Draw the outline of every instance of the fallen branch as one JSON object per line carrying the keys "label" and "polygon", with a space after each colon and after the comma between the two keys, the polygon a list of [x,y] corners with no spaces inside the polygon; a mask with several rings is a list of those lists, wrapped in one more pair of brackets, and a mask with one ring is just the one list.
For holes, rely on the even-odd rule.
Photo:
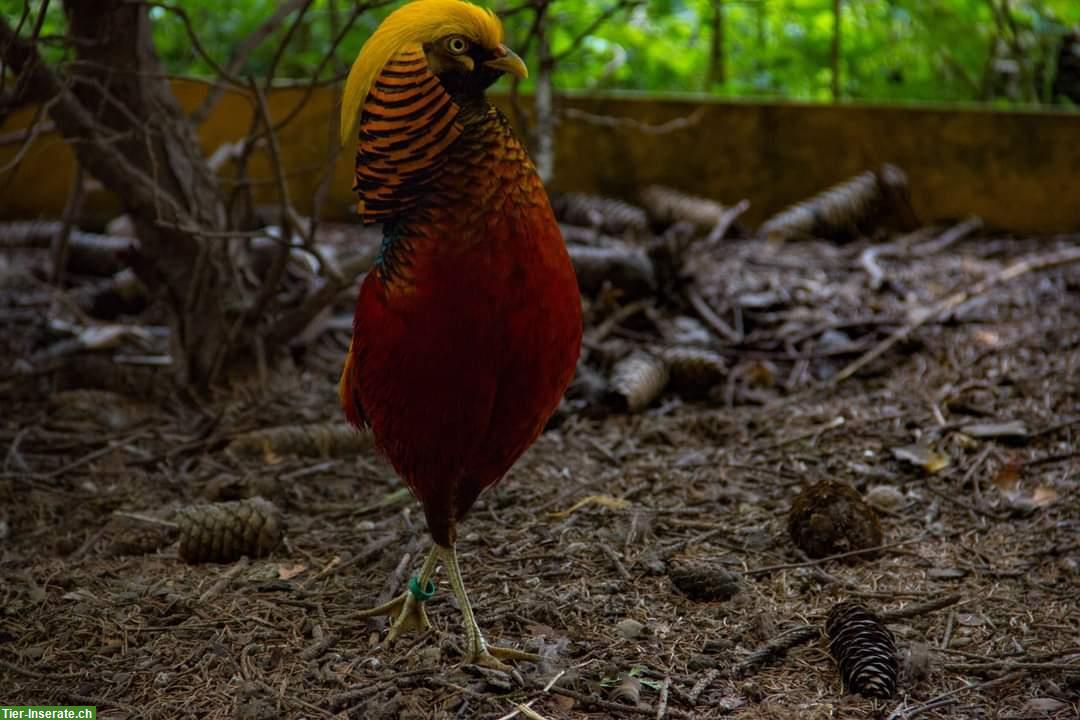
{"label": "fallen branch", "polygon": [[978,217],[971,217],[947,230],[935,239],[907,249],[897,242],[872,246],[863,251],[859,258],[859,264],[870,277],[870,288],[876,290],[884,283],[885,273],[877,262],[879,257],[925,257],[940,252],[982,228],[984,222]]}
{"label": "fallen branch", "polygon": [[727,208],[719,220],[706,237],[705,244],[709,246],[721,241],[726,235],[731,227],[740,216],[750,208],[750,202],[744,198],[730,208]]}
{"label": "fallen branch", "polygon": [[832,387],[847,379],[884,354],[897,344],[905,340],[916,330],[926,324],[938,320],[943,316],[971,299],[985,294],[995,287],[1028,273],[1045,271],[1080,262],[1080,246],[1067,248],[1050,253],[1028,256],[1017,261],[995,274],[976,283],[970,287],[953,293],[927,308],[922,308],[915,314],[915,318],[851,363],[826,382],[824,387]]}
{"label": "fallen branch", "polygon": [[612,128],[626,128],[653,135],[665,134],[676,131],[688,129],[697,125],[704,116],[704,107],[699,107],[689,115],[658,124],[651,124],[642,122],[633,118],[598,115],[574,108],[567,108],[561,113],[568,119],[581,121],[596,126]]}
{"label": "fallen branch", "polygon": [[[652,717],[656,716],[657,708],[643,703],[638,705],[630,705],[608,701],[580,692],[559,686],[555,686],[550,689],[552,693],[572,698],[588,706],[592,706],[616,714],[628,714]],[[679,718],[687,718],[691,717],[687,712],[668,707],[667,713],[670,717]]]}
{"label": "fallen branch", "polygon": [[[111,275],[121,270],[124,265],[121,254],[132,249],[137,243],[132,238],[83,232],[69,227],[65,253],[66,259],[65,267],[78,274]],[[34,250],[49,250],[65,230],[63,222],[20,221],[0,224],[0,249],[7,250],[23,249]]]}
{"label": "fallen branch", "polygon": [[707,302],[696,287],[697,286],[689,285],[684,288],[684,296],[701,319],[707,326],[729,342],[736,343],[742,342],[743,337],[723,321]]}
{"label": "fallen branch", "polygon": [[69,190],[68,195],[62,215],[60,231],[53,237],[51,252],[52,256],[51,279],[52,284],[59,287],[63,287],[66,271],[66,267],[70,249],[70,242],[74,224],[82,210],[84,195],[84,171],[81,165],[76,162],[76,169]]}
{"label": "fallen branch", "polygon": [[922,713],[949,705],[955,702],[958,695],[968,691],[984,691],[989,688],[1018,680],[1028,673],[1021,670],[982,683],[972,684],[946,692],[933,698],[922,704],[910,707],[899,707],[888,716],[888,720],[904,720],[915,717]]}

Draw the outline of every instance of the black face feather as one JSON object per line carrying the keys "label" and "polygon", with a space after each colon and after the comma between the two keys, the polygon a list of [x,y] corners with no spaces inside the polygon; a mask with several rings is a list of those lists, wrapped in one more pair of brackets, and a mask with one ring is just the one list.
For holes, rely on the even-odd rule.
{"label": "black face feather", "polygon": [[438,78],[452,98],[459,99],[481,97],[488,87],[498,80],[504,73],[485,64],[497,57],[494,51],[475,45],[465,54],[474,62],[474,69],[470,71],[462,63],[454,62],[441,72],[435,72]]}

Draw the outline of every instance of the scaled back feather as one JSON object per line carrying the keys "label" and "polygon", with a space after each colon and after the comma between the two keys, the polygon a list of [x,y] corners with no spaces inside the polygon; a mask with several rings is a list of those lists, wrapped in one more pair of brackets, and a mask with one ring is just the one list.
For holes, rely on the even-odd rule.
{"label": "scaled back feather", "polygon": [[424,45],[447,35],[460,34],[488,49],[497,48],[503,42],[503,28],[498,18],[492,11],[458,0],[416,0],[403,6],[387,17],[365,44],[351,67],[343,95],[340,123],[340,138],[343,146],[354,139],[361,109],[378,75],[393,56],[409,45]]}

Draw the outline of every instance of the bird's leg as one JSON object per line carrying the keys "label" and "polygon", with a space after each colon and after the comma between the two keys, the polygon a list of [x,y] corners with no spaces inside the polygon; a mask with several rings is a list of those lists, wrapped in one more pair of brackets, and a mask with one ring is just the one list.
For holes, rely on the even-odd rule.
{"label": "bird's leg", "polygon": [[439,557],[439,546],[432,547],[418,575],[414,580],[416,587],[415,592],[413,586],[414,582],[410,580],[410,586],[404,593],[384,604],[360,612],[358,617],[371,617],[383,615],[396,616],[385,641],[387,645],[392,644],[402,631],[424,631],[431,628],[423,604],[429,596],[427,590],[434,585],[431,580]]}
{"label": "bird's leg", "polygon": [[453,592],[459,603],[463,616],[467,638],[465,664],[473,664],[505,671],[512,670],[501,660],[522,660],[537,662],[541,660],[540,656],[510,648],[497,647],[487,644],[476,622],[464,585],[459,566],[455,546],[445,547],[436,546],[441,552],[443,563]]}

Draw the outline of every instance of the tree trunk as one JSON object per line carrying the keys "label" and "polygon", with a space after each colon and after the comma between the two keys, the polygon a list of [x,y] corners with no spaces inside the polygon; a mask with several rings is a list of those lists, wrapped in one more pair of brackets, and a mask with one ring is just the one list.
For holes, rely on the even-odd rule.
{"label": "tree trunk", "polygon": [[841,85],[840,75],[841,39],[842,0],[833,0],[833,30],[831,50],[831,88],[832,98],[834,102],[840,99]]}
{"label": "tree trunk", "polygon": [[713,10],[710,54],[705,91],[709,92],[717,84],[724,84],[726,80],[725,43],[725,4],[724,0],[713,0],[712,5]]}
{"label": "tree trunk", "polygon": [[140,247],[130,262],[141,280],[168,304],[171,317],[171,350],[180,383],[206,386],[237,347],[244,347],[243,337],[236,337],[245,305],[229,275],[226,240],[219,234],[228,229],[222,195],[215,177],[205,162],[194,129],[173,95],[153,45],[147,6],[118,0],[65,0],[70,40],[78,57],[63,83],[49,70],[31,44],[16,37],[6,22],[0,21],[0,47],[5,47],[5,60],[45,96],[57,98],[50,108],[51,117],[76,154],[82,167],[120,197],[136,226]]}
{"label": "tree trunk", "polygon": [[553,90],[553,82],[554,62],[546,29],[548,5],[546,3],[536,11],[543,16],[538,18],[536,35],[539,67],[537,75],[535,95],[536,124],[535,137],[535,161],[539,175],[546,184],[554,178],[555,152],[554,143],[555,121]]}

